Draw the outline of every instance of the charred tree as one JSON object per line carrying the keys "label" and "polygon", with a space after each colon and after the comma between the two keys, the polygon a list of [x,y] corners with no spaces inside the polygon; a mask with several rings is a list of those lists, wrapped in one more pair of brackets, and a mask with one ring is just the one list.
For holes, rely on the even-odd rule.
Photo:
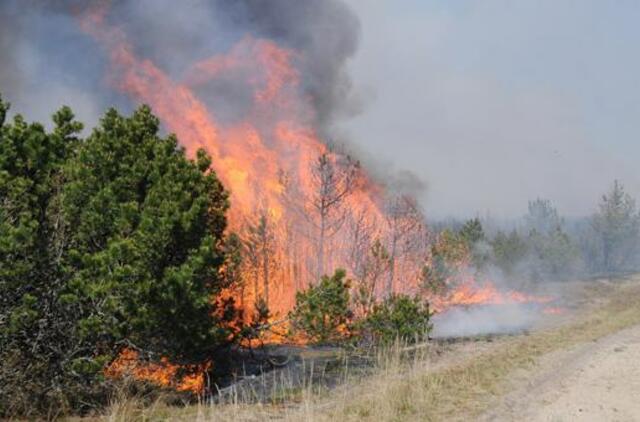
{"label": "charred tree", "polygon": [[323,153],[313,165],[311,169],[313,192],[307,202],[309,210],[306,214],[309,221],[314,225],[317,235],[316,243],[317,251],[317,257],[316,278],[319,279],[325,272],[325,253],[326,243],[342,226],[345,220],[347,211],[344,206],[344,201],[353,191],[356,185],[359,168],[359,164],[348,157],[338,156],[331,156]]}
{"label": "charred tree", "polygon": [[380,234],[376,217],[370,213],[368,209],[363,209],[354,214],[348,219],[347,228],[349,235],[348,264],[351,274],[358,279],[362,278],[364,274],[366,262],[371,246]]}
{"label": "charred tree", "polygon": [[390,267],[390,255],[380,240],[377,239],[370,245],[369,250],[362,263],[362,273],[358,283],[358,287],[356,293],[356,301],[360,307],[359,311],[362,316],[367,316],[373,307],[376,301],[376,292],[379,287],[379,283],[389,271]]}
{"label": "charred tree", "polygon": [[422,215],[414,198],[407,195],[397,195],[389,200],[386,211],[388,231],[388,238],[389,268],[387,282],[385,291],[387,295],[393,294],[394,280],[395,280],[398,261],[405,255],[420,248],[423,242],[425,229]]}
{"label": "charred tree", "polygon": [[253,274],[254,300],[257,302],[260,297],[260,279],[262,279],[262,298],[266,306],[269,307],[269,290],[271,269],[274,263],[272,257],[275,251],[275,236],[266,211],[262,211],[255,223],[247,225],[244,243],[247,260],[251,267],[251,273]]}

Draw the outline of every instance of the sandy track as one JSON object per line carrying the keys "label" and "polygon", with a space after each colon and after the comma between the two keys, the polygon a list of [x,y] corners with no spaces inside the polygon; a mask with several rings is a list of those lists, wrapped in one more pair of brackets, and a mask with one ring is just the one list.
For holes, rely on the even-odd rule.
{"label": "sandy track", "polygon": [[634,326],[590,343],[546,355],[539,362],[533,370],[518,374],[513,379],[513,389],[496,408],[484,416],[481,420],[490,421],[551,421],[555,422],[568,421],[640,421],[640,326]]}

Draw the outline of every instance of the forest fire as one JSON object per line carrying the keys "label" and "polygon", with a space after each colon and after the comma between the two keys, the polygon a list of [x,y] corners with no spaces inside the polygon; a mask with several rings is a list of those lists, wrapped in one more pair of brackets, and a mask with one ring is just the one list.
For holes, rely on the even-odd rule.
{"label": "forest fire", "polygon": [[595,2],[555,2],[478,2],[412,2],[337,0],[0,0],[0,420],[106,419],[111,420],[467,420],[572,419],[581,416],[603,421],[639,414],[637,375],[640,331],[640,178],[634,163],[636,120],[628,101],[634,94],[637,1],[614,7]]}
{"label": "forest fire", "polygon": [[431,301],[435,310],[441,312],[451,307],[456,306],[491,305],[513,304],[524,303],[534,303],[545,304],[553,301],[553,297],[549,296],[540,296],[528,295],[518,291],[514,291],[502,292],[496,288],[495,284],[489,281],[482,283],[478,283],[475,279],[471,279],[460,285],[445,296],[435,296]]}
{"label": "forest fire", "polygon": [[[102,6],[83,16],[81,23],[83,29],[94,37],[108,50],[111,64],[109,80],[116,88],[137,101],[149,103],[171,132],[176,133],[181,144],[192,158],[201,147],[212,157],[214,170],[231,193],[230,230],[239,234],[247,246],[248,257],[243,274],[245,289],[239,293],[238,301],[249,305],[262,296],[274,314],[283,314],[291,308],[295,292],[336,267],[355,268],[360,251],[354,251],[351,236],[362,236],[365,229],[370,230],[366,240],[393,235],[390,229],[381,227],[390,217],[382,212],[384,193],[365,173],[356,161],[344,154],[330,150],[318,137],[313,126],[313,110],[299,87],[300,76],[294,65],[297,53],[283,48],[268,40],[246,37],[238,41],[227,54],[217,55],[193,64],[182,81],[174,81],[150,60],[137,58],[122,29],[108,26],[105,18],[108,8]],[[208,84],[230,78],[236,79],[252,93],[252,100],[241,120],[232,124],[224,124],[217,120],[215,107],[210,107],[196,94]],[[391,285],[398,290],[404,289],[397,282],[403,264],[398,261]],[[398,214],[392,224],[399,227],[404,216]],[[401,274],[404,280],[417,278],[413,274]],[[393,242],[405,241],[398,236]],[[361,247],[366,239],[359,239]],[[413,227],[419,232],[417,222]]]}
{"label": "forest fire", "polygon": [[[174,132],[189,156],[194,157],[201,148],[211,156],[213,168],[231,195],[229,231],[237,234],[244,245],[240,287],[233,294],[238,306],[251,311],[259,299],[267,305],[274,320],[283,318],[293,307],[296,293],[337,268],[344,268],[373,301],[395,293],[417,294],[421,291],[423,268],[429,254],[430,235],[416,201],[409,196],[388,191],[366,174],[360,164],[337,146],[330,147],[319,136],[314,108],[301,82],[304,77],[296,65],[304,53],[283,47],[271,40],[248,35],[239,39],[225,52],[190,64],[181,79],[173,78],[150,59],[138,57],[124,30],[108,22],[108,3],[103,3],[80,16],[80,27],[107,50],[110,66],[108,81],[113,87],[135,101],[149,104],[170,132]],[[515,292],[501,293],[491,282],[479,285],[472,278],[439,295],[427,295],[437,312],[456,305],[493,304],[547,300]],[[223,99],[207,98],[207,89],[218,84],[231,84],[248,99],[229,116]],[[177,366],[165,362],[161,365],[133,369],[136,377],[169,386],[178,370]],[[128,350],[106,371],[114,376],[123,372],[138,356]],[[198,391],[203,387],[202,375],[195,378],[187,377],[176,389]]]}

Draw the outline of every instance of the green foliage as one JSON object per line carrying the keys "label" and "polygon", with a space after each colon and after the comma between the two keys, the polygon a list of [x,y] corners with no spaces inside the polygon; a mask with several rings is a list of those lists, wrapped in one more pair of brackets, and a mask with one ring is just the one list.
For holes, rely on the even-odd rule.
{"label": "green foliage", "polygon": [[352,316],[349,306],[349,296],[350,280],[345,280],[346,272],[341,269],[337,269],[332,277],[324,275],[318,284],[307,289],[296,293],[296,305],[289,315],[291,321],[293,333],[301,333],[316,343],[324,343],[341,341],[347,333],[347,324]]}
{"label": "green foliage", "polygon": [[555,280],[562,279],[567,277],[575,272],[579,262],[579,252],[568,235],[559,226],[547,233],[541,233],[534,230],[530,234],[527,240],[533,260],[531,263],[531,274],[534,279],[543,277],[548,280]]}
{"label": "green foliage", "polygon": [[444,293],[448,285],[458,274],[461,269],[469,264],[470,253],[468,244],[462,236],[445,228],[438,236],[436,240],[430,247],[430,258],[426,265],[422,268],[422,288],[427,292],[431,294],[439,294]]}
{"label": "green foliage", "polygon": [[471,253],[471,262],[477,270],[482,271],[487,264],[490,258],[490,253],[482,224],[479,218],[474,218],[464,223],[458,234],[466,243]]}
{"label": "green foliage", "polygon": [[72,338],[73,327],[68,320],[74,318],[68,304],[75,299],[72,295],[61,297],[64,286],[64,269],[61,262],[63,236],[61,226],[60,193],[62,185],[62,165],[72,157],[79,141],[76,135],[82,128],[68,108],[64,108],[54,115],[54,132],[46,133],[43,126],[37,123],[29,124],[20,116],[15,116],[12,123],[5,122],[8,105],[0,102],[0,311],[0,417],[17,413],[28,415],[46,410],[49,403],[67,401],[62,387],[66,384],[59,376],[62,369],[67,370],[82,357],[74,354],[76,345]]}
{"label": "green foliage", "polygon": [[[195,162],[186,159],[174,136],[158,137],[159,121],[143,106],[127,119],[110,109],[88,139],[82,141],[76,136],[82,128],[66,106],[54,115],[55,130],[47,134],[41,124],[28,124],[18,115],[11,124],[0,126],[0,414],[43,415],[53,411],[82,410],[105,401],[108,385],[101,372],[125,347],[133,347],[151,360],[164,356],[175,362],[196,363],[211,350],[227,341],[226,321],[231,317],[227,304],[214,300],[216,294],[230,282],[220,267],[226,262],[223,235],[226,224],[227,195],[214,173],[209,171],[210,159],[200,151]],[[7,106],[0,102],[3,120]]]}
{"label": "green foliage", "polygon": [[7,113],[9,109],[9,104],[2,101],[2,97],[0,94],[0,128],[4,125]]}
{"label": "green foliage", "polygon": [[549,233],[562,226],[562,221],[556,208],[552,205],[551,201],[538,198],[533,201],[529,201],[528,206],[528,213],[525,218],[528,227],[530,231],[535,231],[539,233]]}
{"label": "green foliage", "polygon": [[608,193],[603,196],[598,211],[592,218],[592,225],[599,243],[598,259],[600,270],[608,273],[623,270],[630,260],[637,252],[640,228],[640,219],[635,201],[624,189],[623,185],[616,180]]}
{"label": "green foliage", "polygon": [[254,306],[253,314],[250,317],[250,322],[247,324],[242,324],[239,328],[239,336],[244,340],[250,340],[259,339],[264,333],[265,329],[268,329],[269,325],[269,319],[273,316],[270,311],[264,299],[259,297]]}
{"label": "green foliage", "polygon": [[421,274],[422,289],[428,294],[443,294],[447,287],[447,282],[456,272],[446,264],[446,262],[439,257],[436,257],[431,263],[423,266]]}
{"label": "green foliage", "polygon": [[[69,230],[67,241],[68,248],[69,292],[86,301],[78,310],[80,326],[89,321],[92,328],[87,335],[87,341],[97,341],[99,337],[125,338],[148,351],[187,360],[219,340],[211,329],[217,325],[211,318],[212,311],[211,298],[224,286],[218,270],[223,262],[222,240],[226,222],[227,197],[214,172],[205,173],[210,162],[201,152],[196,163],[185,159],[183,150],[178,149],[176,137],[158,138],[159,123],[148,107],[142,107],[130,118],[123,118],[114,109],[107,112],[100,125],[79,149],[76,158],[65,167],[66,180],[62,201],[65,221]],[[90,302],[100,303],[99,311],[82,312]]]}
{"label": "green foliage", "polygon": [[465,222],[458,234],[471,246],[481,241],[485,240],[485,236],[483,228],[479,218],[475,218]]}
{"label": "green foliage", "polygon": [[261,298],[256,301],[255,306],[255,313],[253,319],[254,322],[258,322],[261,324],[266,324],[271,316],[272,316],[265,300]]}
{"label": "green foliage", "polygon": [[528,213],[525,218],[529,230],[529,234],[526,240],[528,246],[530,257],[528,268],[530,275],[533,280],[543,279],[548,280],[556,280],[565,278],[576,272],[579,261],[579,252],[567,233],[563,230],[564,222],[550,200],[537,199],[528,203]]}
{"label": "green foliage", "polygon": [[356,331],[361,340],[378,344],[388,344],[399,339],[403,341],[413,342],[427,338],[432,326],[430,321],[431,315],[428,304],[418,297],[412,298],[405,295],[392,295],[383,301],[374,305],[370,314],[356,324]]}
{"label": "green foliage", "polygon": [[508,235],[501,231],[498,232],[491,243],[495,262],[497,266],[501,269],[508,275],[513,275],[517,266],[526,256],[528,252],[528,246],[525,240],[518,234],[516,230],[512,230]]}

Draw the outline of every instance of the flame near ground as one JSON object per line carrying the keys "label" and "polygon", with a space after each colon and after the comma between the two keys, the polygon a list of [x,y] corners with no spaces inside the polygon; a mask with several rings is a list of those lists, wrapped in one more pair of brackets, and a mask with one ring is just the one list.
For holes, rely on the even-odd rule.
{"label": "flame near ground", "polygon": [[[382,239],[394,257],[392,266],[371,288],[374,296],[383,297],[391,292],[413,294],[418,293],[429,235],[422,216],[415,206],[410,213],[397,213],[388,205],[390,194],[356,165],[350,192],[342,198],[340,221],[327,229],[317,215],[317,186],[313,166],[322,155],[337,166],[349,157],[332,150],[319,138],[311,101],[301,87],[302,76],[295,65],[304,53],[285,48],[271,40],[244,36],[224,54],[218,54],[191,64],[180,80],[173,79],[152,61],[137,56],[124,30],[108,22],[109,3],[101,3],[79,16],[80,27],[104,48],[109,59],[108,83],[135,101],[149,104],[170,132],[174,132],[189,156],[193,157],[201,147],[212,157],[214,170],[231,193],[230,231],[242,234],[258,215],[270,226],[270,263],[264,265],[262,273],[250,268],[243,270],[243,285],[252,286],[239,292],[236,301],[248,310],[259,297],[265,298],[275,318],[281,318],[293,307],[296,291],[304,288],[330,269],[346,268],[357,274],[365,265],[363,255],[367,254],[374,239]],[[551,298],[530,296],[514,291],[501,293],[491,281],[479,282],[469,275],[445,295],[438,295],[428,298],[436,311],[443,311],[451,307],[484,304],[499,305],[534,302],[547,303]],[[154,365],[136,366],[138,355],[127,349],[107,371],[107,375],[118,376],[130,371],[138,378],[181,390],[202,391],[205,369],[174,384],[179,368],[166,360]],[[210,84],[231,81],[247,88],[253,95],[242,120],[227,123],[216,117],[222,112],[198,96]],[[414,205],[409,198],[392,203]]]}

